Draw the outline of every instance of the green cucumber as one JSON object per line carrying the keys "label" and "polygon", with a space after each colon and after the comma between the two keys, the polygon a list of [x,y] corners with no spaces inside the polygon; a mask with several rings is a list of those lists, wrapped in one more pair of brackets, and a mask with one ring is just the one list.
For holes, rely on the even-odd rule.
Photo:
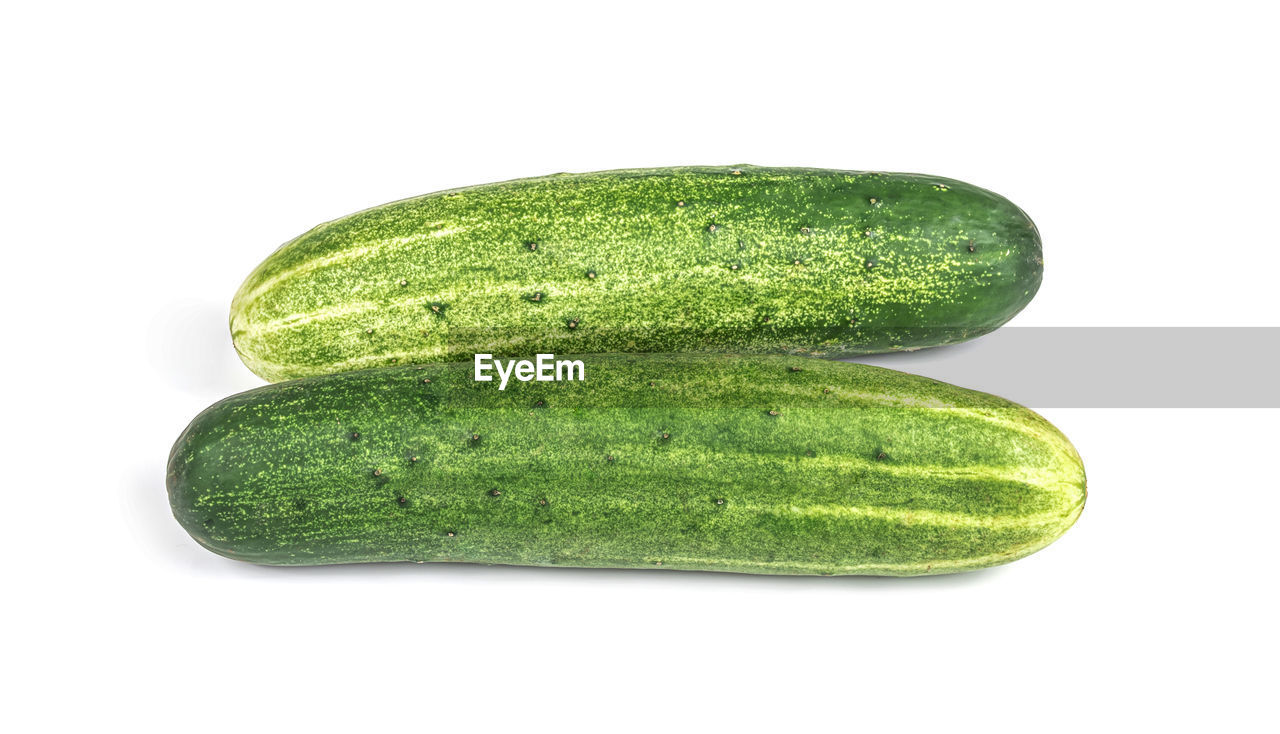
{"label": "green cucumber", "polygon": [[1001,326],[1026,305],[1039,287],[1043,268],[1039,235],[1032,221],[1008,199],[961,182],[932,176],[745,166],[627,170],[555,175],[447,191],[380,206],[317,227],[279,248],[248,277],[233,300],[229,322],[235,347],[249,368],[270,381],[396,364],[465,360],[478,351],[509,356],[541,352],[743,352],[842,356],[935,346],[973,338]]}
{"label": "green cucumber", "polygon": [[470,362],[382,368],[277,383],[227,398],[201,413],[178,439],[170,456],[167,482],[173,514],[198,542],[218,554],[259,564],[302,565],[380,561],[450,561],[543,566],[660,568],[786,574],[920,575],[964,571],[1012,561],[1047,546],[1075,522],[1085,504],[1085,477],[1080,458],[1067,440],[1040,415],[996,397],[881,368],[794,356],[668,355],[584,355],[585,381],[476,383]]}

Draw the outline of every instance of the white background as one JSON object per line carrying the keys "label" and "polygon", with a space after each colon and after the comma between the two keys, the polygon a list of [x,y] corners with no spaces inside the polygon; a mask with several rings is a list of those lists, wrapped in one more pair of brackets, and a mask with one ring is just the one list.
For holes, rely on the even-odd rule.
{"label": "white background", "polygon": [[370,205],[449,187],[555,172],[664,165],[745,163],[928,172],[969,181],[1003,193],[1031,213],[1045,237],[1046,282],[1018,326],[1280,325],[1275,18],[1259,3],[845,3],[825,5],[786,3],[475,4],[73,3],[14,4],[0,13],[0,115],[4,369],[3,652],[0,716],[12,731],[406,731],[698,730],[887,731],[1276,730],[1276,410],[1045,410],[1078,446],[1090,475],[1090,504],[1076,527],[1051,548],[1009,566],[966,575],[917,579],[797,578],[426,565],[271,570],[228,561],[198,548],[170,517],[162,479],[168,448],[189,419],[214,400],[260,383],[235,360],[225,326],[229,298],[244,276],[277,245],[317,223]]}

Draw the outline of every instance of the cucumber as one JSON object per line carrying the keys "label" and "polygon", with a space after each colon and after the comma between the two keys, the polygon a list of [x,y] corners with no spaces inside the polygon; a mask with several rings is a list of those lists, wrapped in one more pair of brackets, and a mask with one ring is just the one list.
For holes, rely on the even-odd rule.
{"label": "cucumber", "polygon": [[250,370],[271,381],[379,366],[469,359],[473,353],[702,352],[785,353],[835,357],[941,345],[977,337],[1005,323],[1029,302],[1040,285],[1043,268],[1039,235],[1032,221],[1007,199],[974,186],[933,176],[750,166],[629,170],[547,176],[441,192],[373,208],[317,227],[283,246],[255,269],[234,297],[229,321],[235,347]]}
{"label": "cucumber", "polygon": [[1067,440],[1041,416],[1003,399],[882,368],[792,356],[668,355],[584,355],[585,381],[492,383],[474,381],[471,362],[380,368],[272,384],[225,399],[198,415],[177,441],[170,456],[167,484],[174,516],[202,546],[230,558],[279,566],[381,561],[450,561],[543,566],[655,568],[785,574],[921,575],[963,571],[1012,561],[1045,547],[1075,522],[1086,498],[1082,461]]}

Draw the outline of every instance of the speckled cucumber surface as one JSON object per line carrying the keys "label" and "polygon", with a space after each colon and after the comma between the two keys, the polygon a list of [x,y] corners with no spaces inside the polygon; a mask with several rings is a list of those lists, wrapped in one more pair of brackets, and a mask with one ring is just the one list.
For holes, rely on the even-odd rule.
{"label": "speckled cucumber surface", "polygon": [[235,347],[249,368],[269,381],[406,363],[465,360],[478,351],[510,356],[535,353],[733,351],[838,356],[935,346],[974,338],[1005,323],[1031,300],[1041,281],[1043,266],[1038,230],[1020,209],[999,195],[961,182],[934,176],[740,165],[626,170],[538,177],[441,192],[369,209],[314,228],[275,251],[246,279],[234,299],[229,320]]}
{"label": "speckled cucumber surface", "polygon": [[996,397],[881,368],[793,356],[635,355],[584,356],[585,382],[512,382],[505,391],[473,379],[471,362],[382,368],[272,384],[219,401],[196,418],[176,442],[169,459],[168,488],[174,516],[200,544],[224,556],[263,564],[302,565],[379,561],[449,561],[546,566],[659,568],[782,574],[924,575],[970,570],[1012,561],[1049,545],[1074,523],[1085,504],[1085,477],[1080,458],[1065,437],[1036,413]]}

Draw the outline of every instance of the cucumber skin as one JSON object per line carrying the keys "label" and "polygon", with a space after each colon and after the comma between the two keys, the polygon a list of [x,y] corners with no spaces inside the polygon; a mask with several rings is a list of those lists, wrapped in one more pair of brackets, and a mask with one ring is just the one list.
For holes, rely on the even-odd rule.
{"label": "cucumber skin", "polygon": [[701,352],[788,353],[833,357],[935,346],[982,336],[1009,320],[1032,299],[1041,281],[1043,266],[1039,234],[1030,219],[1006,198],[964,183],[935,176],[744,166],[622,170],[524,179],[436,193],[372,208],[314,228],[275,251],[247,278],[233,300],[229,322],[236,349],[250,370],[271,381],[379,366],[468,359],[476,352],[525,357],[537,352]]}
{"label": "cucumber skin", "polygon": [[585,356],[586,382],[512,382],[506,390],[473,381],[469,362],[375,369],[269,385],[225,399],[198,415],[178,440],[170,456],[167,484],[174,516],[201,545],[231,558],[271,565],[308,565],[378,561],[451,561],[540,566],[660,568],[782,574],[922,575],[962,571],[1005,563],[1032,553],[1058,538],[1079,517],[1086,496],[1083,466],[1069,442],[1041,416],[1002,399],[882,368],[791,356],[671,355]]}

